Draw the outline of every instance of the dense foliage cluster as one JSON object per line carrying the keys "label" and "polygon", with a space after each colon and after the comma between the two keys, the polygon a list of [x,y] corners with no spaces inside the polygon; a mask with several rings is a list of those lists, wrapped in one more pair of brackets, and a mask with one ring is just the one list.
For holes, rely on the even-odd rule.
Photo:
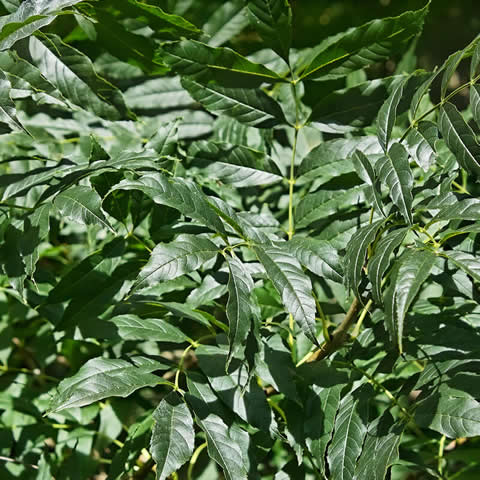
{"label": "dense foliage cluster", "polygon": [[[480,41],[474,40],[432,72],[416,70],[415,47],[430,6],[371,22],[325,39],[311,49],[292,48],[292,10],[287,0],[233,0],[222,2],[151,0],[1,0],[0,35],[0,478],[45,479],[136,478],[193,480],[292,479],[371,480],[418,478],[478,479],[480,474],[480,313],[479,301],[480,163]],[[397,62],[395,75],[372,79],[372,66],[393,58]],[[470,66],[470,80],[453,88],[451,80],[461,62]],[[468,95],[470,106],[460,113],[455,99]],[[431,98],[430,89],[438,84],[441,98]]]}

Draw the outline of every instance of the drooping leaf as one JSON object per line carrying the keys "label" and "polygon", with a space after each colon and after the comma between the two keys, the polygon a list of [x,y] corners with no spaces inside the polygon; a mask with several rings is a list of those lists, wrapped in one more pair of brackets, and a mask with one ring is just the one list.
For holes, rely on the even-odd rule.
{"label": "drooping leaf", "polygon": [[240,260],[235,257],[227,259],[227,262],[230,275],[228,285],[229,296],[226,307],[226,311],[229,322],[229,337],[230,349],[228,359],[229,363],[232,358],[245,341],[250,330],[252,312],[250,294],[253,287],[253,281],[250,275]]}
{"label": "drooping leaf", "polygon": [[449,148],[454,154],[460,166],[464,168],[477,177],[480,173],[480,146],[477,141],[474,133],[465,121],[458,110],[453,104],[447,102],[440,108],[439,127],[441,132]]}
{"label": "drooping leaf", "polygon": [[478,126],[479,124],[480,126],[480,87],[477,85],[471,85],[470,90],[470,104],[472,112],[472,114]]}
{"label": "drooping leaf", "polygon": [[342,282],[343,278],[343,269],[340,257],[337,250],[329,242],[306,237],[300,237],[296,235],[286,245],[289,252],[297,258],[302,265],[315,274],[322,278],[327,278],[336,282]]}
{"label": "drooping leaf", "polygon": [[408,41],[421,31],[423,24],[424,18],[428,10],[428,6],[419,10],[406,12],[400,16],[374,20],[359,27],[353,28],[329,41],[324,42],[314,49],[307,59],[305,59],[299,69],[299,78],[315,78],[327,74],[341,76],[370,64],[383,60],[396,51],[406,48]]}
{"label": "drooping leaf", "polygon": [[229,48],[223,47],[213,47],[194,40],[184,40],[165,44],[162,48],[164,54],[162,58],[175,72],[183,76],[188,76],[197,81],[204,83],[213,80],[225,87],[235,87],[258,86],[264,82],[275,82],[283,80],[277,74],[262,65],[254,63]]}
{"label": "drooping leaf", "polygon": [[366,155],[359,150],[356,150],[353,156],[353,163],[358,174],[361,179],[370,186],[370,190],[372,195],[375,208],[378,212],[384,216],[381,194],[380,183],[375,173],[374,168]]}
{"label": "drooping leaf", "polygon": [[366,418],[368,410],[365,400],[358,396],[351,393],[342,399],[335,421],[335,428],[330,446],[327,454],[331,477],[332,480],[353,480],[357,460],[361,452],[364,439],[367,432],[367,420]]}
{"label": "drooping leaf", "polygon": [[283,247],[278,246],[255,246],[254,250],[258,258],[264,267],[268,276],[279,293],[286,309],[290,313],[306,335],[315,343],[317,344],[315,322],[315,303],[311,293],[311,283],[309,277],[304,274],[296,258],[291,255],[285,247]]}
{"label": "drooping leaf", "polygon": [[29,48],[31,56],[44,77],[50,82],[57,87],[63,96],[79,107],[86,109],[99,116],[107,119],[116,120],[126,115],[127,111],[121,92],[115,87],[97,74],[90,59],[78,50],[62,42],[58,36],[54,35],[39,37],[31,37],[29,41]]}
{"label": "drooping leaf", "polygon": [[353,289],[358,299],[359,297],[359,292],[358,288],[360,284],[362,271],[366,258],[367,250],[370,245],[375,239],[377,233],[384,223],[384,220],[379,220],[371,224],[361,228],[353,235],[346,248],[346,253],[344,261],[345,267],[345,282],[348,289]]}
{"label": "drooping leaf", "polygon": [[465,252],[452,250],[453,251],[445,251],[444,254],[451,262],[464,271],[476,281],[480,281],[480,260],[475,256]]}
{"label": "drooping leaf", "polygon": [[248,13],[252,26],[258,31],[266,45],[271,48],[277,53],[289,64],[289,53],[292,37],[292,14],[290,6],[287,0],[249,0],[247,5]]}
{"label": "drooping leaf", "polygon": [[377,162],[376,167],[378,176],[381,182],[386,184],[390,189],[390,194],[393,201],[407,222],[411,224],[413,222],[412,211],[412,200],[413,176],[409,164],[409,155],[406,149],[399,143],[395,143],[390,148],[387,154]]}
{"label": "drooping leaf", "polygon": [[119,336],[125,340],[148,340],[161,342],[184,343],[190,339],[178,328],[164,320],[155,318],[141,318],[136,315],[130,314],[125,314],[116,316],[109,320],[115,327]]}
{"label": "drooping leaf", "polygon": [[368,276],[372,284],[372,294],[374,299],[378,304],[382,304],[381,287],[382,279],[389,265],[389,260],[391,255],[402,243],[407,233],[408,229],[404,228],[387,233],[378,243],[373,254],[369,260],[368,265]]}
{"label": "drooping leaf", "polygon": [[415,411],[415,421],[420,426],[430,428],[450,438],[454,438],[476,436],[480,434],[480,403],[472,398],[462,398],[439,393],[432,395],[421,403]]}
{"label": "drooping leaf", "polygon": [[164,32],[169,33],[178,37],[183,36],[185,37],[198,35],[202,32],[197,27],[184,18],[178,15],[169,13],[166,12],[156,5],[152,5],[135,0],[128,0],[129,4],[139,9],[142,14],[146,15],[150,23],[155,29],[158,32]]}
{"label": "drooping leaf", "polygon": [[204,263],[217,255],[218,251],[218,247],[206,237],[185,234],[180,236],[173,242],[169,244],[160,244],[155,247],[151,254],[149,261],[142,270],[135,283],[132,291],[140,289],[157,282],[171,280],[184,274],[197,270]]}
{"label": "drooping leaf", "polygon": [[228,418],[224,410],[221,406],[217,406],[219,400],[207,383],[196,374],[187,376],[189,394],[188,398],[196,415],[197,421],[201,429],[205,432],[208,454],[214,461],[220,465],[223,470],[227,480],[247,480],[247,472],[243,460],[242,449],[233,433],[233,428],[228,426],[225,422]]}
{"label": "drooping leaf", "polygon": [[63,9],[76,4],[82,0],[53,0],[49,1],[27,0],[19,5],[18,9],[7,15],[0,18],[0,50],[6,50],[13,46],[18,40],[31,36],[35,31],[51,23],[61,11]]}
{"label": "drooping leaf", "polygon": [[426,250],[412,250],[404,254],[392,279],[384,299],[386,307],[385,311],[387,326],[391,336],[401,352],[403,351],[403,341],[404,323],[408,310],[426,279],[427,280],[434,265],[437,257],[433,252]]}
{"label": "drooping leaf", "polygon": [[192,79],[182,78],[182,84],[194,99],[200,103],[208,110],[214,113],[227,115],[234,118],[242,123],[261,128],[270,128],[274,126],[285,122],[283,113],[278,103],[262,91],[258,89],[230,88],[212,84],[204,85]]}
{"label": "drooping leaf", "polygon": [[358,459],[355,471],[354,480],[384,480],[388,469],[397,459],[399,455],[398,449],[401,439],[401,435],[403,431],[403,425],[398,423],[394,425],[392,416],[387,412],[376,419],[368,429],[362,449],[362,453]]}
{"label": "drooping leaf", "polygon": [[144,147],[153,149],[161,156],[172,156],[176,154],[178,139],[178,120],[160,125],[156,133]]}
{"label": "drooping leaf", "polygon": [[323,388],[313,384],[306,401],[306,413],[305,428],[306,444],[316,463],[324,475],[326,472],[325,455],[333,434],[335,422],[335,418],[341,401],[340,392],[344,387],[343,383],[326,388]]}
{"label": "drooping leaf", "polygon": [[110,225],[101,209],[101,198],[94,190],[86,186],[74,186],[58,194],[54,200],[54,206],[58,209],[62,216],[80,224],[87,225],[92,225],[97,224],[110,230],[114,231]]}
{"label": "drooping leaf", "polygon": [[403,94],[403,90],[406,80],[400,80],[398,84],[384,103],[380,109],[377,120],[378,136],[379,141],[385,153],[388,153],[388,146],[394,125],[396,120],[397,108]]}
{"label": "drooping leaf", "polygon": [[416,127],[411,129],[411,130],[406,138],[409,152],[412,157],[419,166],[426,172],[427,172],[434,163],[436,158],[435,147],[435,142],[438,138],[438,129],[434,123],[427,121],[421,121]]}
{"label": "drooping leaf", "polygon": [[9,126],[12,130],[25,130],[17,118],[17,114],[15,104],[11,98],[10,93],[12,87],[9,80],[5,75],[3,71],[0,71],[0,122],[5,124]]}
{"label": "drooping leaf", "polygon": [[156,478],[159,480],[164,480],[189,460],[194,450],[194,436],[193,419],[189,409],[176,392],[172,392],[160,401],[160,403],[153,413],[153,417],[155,421],[152,432],[152,437],[150,443],[150,452],[157,465]]}
{"label": "drooping leaf", "polygon": [[117,396],[126,397],[136,390],[146,386],[152,386],[162,383],[162,379],[151,372],[168,368],[163,363],[144,357],[130,357],[130,361],[120,359],[94,358],[85,363],[75,375],[62,381],[58,386],[56,394],[51,403],[49,412],[57,412],[66,408],[79,407],[84,406],[111,396]]}

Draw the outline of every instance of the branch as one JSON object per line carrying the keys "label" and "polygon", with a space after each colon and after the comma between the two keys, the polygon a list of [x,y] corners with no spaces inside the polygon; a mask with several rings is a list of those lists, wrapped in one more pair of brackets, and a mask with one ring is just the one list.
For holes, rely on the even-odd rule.
{"label": "branch", "polygon": [[347,341],[347,334],[355,319],[357,311],[360,305],[360,301],[355,297],[341,324],[334,331],[331,339],[329,342],[325,342],[320,348],[305,359],[305,363],[309,363],[319,361],[327,357],[340,348]]}

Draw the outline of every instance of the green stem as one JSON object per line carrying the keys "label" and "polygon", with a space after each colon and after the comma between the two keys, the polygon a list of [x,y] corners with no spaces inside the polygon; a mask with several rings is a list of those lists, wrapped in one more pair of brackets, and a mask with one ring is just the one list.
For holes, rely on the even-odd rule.
{"label": "green stem", "polygon": [[444,452],[446,437],[447,436],[443,435],[442,436],[439,442],[438,457],[438,461],[437,468],[438,472],[442,477],[443,475],[443,468]]}
{"label": "green stem", "polygon": [[0,202],[0,207],[4,207],[11,208],[20,209],[29,211],[33,211],[34,209],[35,208],[20,205],[8,203],[9,202]]}
{"label": "green stem", "polygon": [[400,139],[400,143],[404,140],[412,128],[413,128],[422,120],[439,108],[464,89],[473,85],[480,79],[480,74],[470,81],[464,84],[459,86],[443,99],[428,110],[418,118],[413,120]]}
{"label": "green stem", "polygon": [[207,442],[204,442],[197,448],[193,454],[189,463],[187,474],[187,480],[193,480],[193,470],[201,452],[208,446]]}

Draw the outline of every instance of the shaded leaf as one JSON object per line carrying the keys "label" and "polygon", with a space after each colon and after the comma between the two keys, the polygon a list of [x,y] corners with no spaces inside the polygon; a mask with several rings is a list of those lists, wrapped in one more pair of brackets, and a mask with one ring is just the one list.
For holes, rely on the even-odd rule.
{"label": "shaded leaf", "polygon": [[226,260],[230,273],[228,285],[229,298],[227,302],[226,311],[229,322],[229,337],[230,349],[228,357],[228,363],[245,341],[250,330],[252,313],[250,294],[253,288],[253,281],[250,275],[238,258],[233,257]]}
{"label": "shaded leaf", "polygon": [[381,287],[382,279],[389,265],[389,260],[391,255],[402,243],[408,231],[407,227],[387,233],[378,243],[373,254],[369,260],[368,265],[368,276],[372,284],[372,294],[374,299],[378,304],[382,304]]}
{"label": "shaded leaf", "polygon": [[391,280],[390,286],[384,298],[386,309],[385,308],[387,327],[391,336],[401,352],[403,351],[403,340],[404,322],[409,308],[423,284],[429,276],[437,257],[434,253],[426,250],[413,250],[406,252],[399,261],[396,272]]}
{"label": "shaded leaf", "polygon": [[250,21],[252,25],[258,32],[261,36],[266,46],[270,47],[284,59],[289,64],[289,54],[292,38],[292,14],[290,6],[287,0],[249,0],[247,5]]}

